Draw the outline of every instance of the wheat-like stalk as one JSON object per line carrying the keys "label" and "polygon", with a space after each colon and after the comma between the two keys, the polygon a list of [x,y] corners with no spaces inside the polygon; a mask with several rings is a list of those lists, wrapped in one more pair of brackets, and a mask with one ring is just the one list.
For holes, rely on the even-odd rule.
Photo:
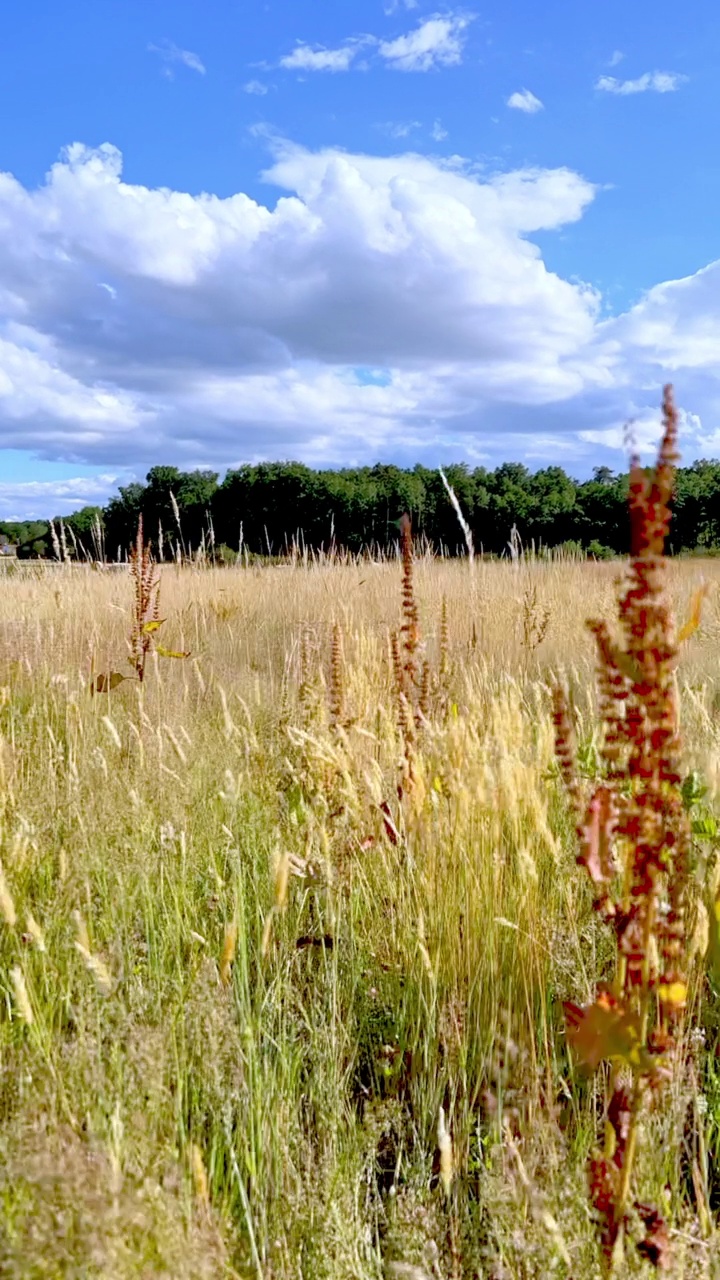
{"label": "wheat-like stalk", "polygon": [[443,595],[441,611],[440,628],[439,651],[439,678],[444,682],[448,675],[450,662],[449,656],[450,650],[449,621],[448,614],[447,597]]}
{"label": "wheat-like stalk", "polygon": [[337,621],[333,624],[330,672],[330,715],[332,725],[336,727],[343,724],[345,709],[345,673],[342,628]]}
{"label": "wheat-like stalk", "polygon": [[414,558],[412,532],[412,523],[409,515],[405,513],[401,520],[402,590],[402,618],[401,631],[404,653],[403,667],[405,674],[405,694],[416,685],[417,678],[417,656],[420,640],[419,615],[414,590]]}

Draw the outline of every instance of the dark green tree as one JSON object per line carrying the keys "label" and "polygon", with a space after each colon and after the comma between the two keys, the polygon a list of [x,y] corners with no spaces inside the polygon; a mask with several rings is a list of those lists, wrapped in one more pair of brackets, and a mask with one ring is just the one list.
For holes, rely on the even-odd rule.
{"label": "dark green tree", "polygon": [[[465,554],[465,540],[438,469],[417,465],[412,470],[383,462],[370,467],[314,470],[299,462],[246,464],[229,471],[220,484],[216,472],[159,466],[149,470],[146,483],[123,486],[102,512],[109,555],[126,554],[136,532],[139,515],[143,514],[147,536],[157,545],[161,528],[166,549],[172,551],[178,542],[187,550],[197,548],[213,529],[216,545],[237,549],[241,543],[253,553],[283,555],[294,545],[300,548],[388,549],[398,540],[398,521],[405,510],[411,514],[415,534],[438,550]],[[504,555],[514,525],[525,545],[552,547],[573,541],[596,555],[627,553],[629,534],[627,512],[628,475],[615,475],[609,467],[596,467],[591,479],[578,483],[557,465],[531,472],[523,463],[507,462],[492,470],[450,463],[443,469],[471,528],[476,551]],[[673,529],[673,550],[709,550],[720,546],[720,461],[702,460],[678,471]],[[0,526],[0,531],[34,555],[47,536],[47,524]],[[66,519],[82,541],[97,511],[87,508]]]}

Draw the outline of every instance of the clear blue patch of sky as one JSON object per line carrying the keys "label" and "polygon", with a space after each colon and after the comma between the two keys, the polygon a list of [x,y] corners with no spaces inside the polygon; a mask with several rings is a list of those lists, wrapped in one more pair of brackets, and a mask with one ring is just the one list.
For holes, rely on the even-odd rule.
{"label": "clear blue patch of sky", "polygon": [[29,451],[5,448],[0,451],[0,482],[5,483],[34,481],[41,482],[63,481],[73,478],[90,478],[103,474],[115,474],[116,469],[105,466],[93,466],[76,462],[48,460],[40,458],[35,454]]}
{"label": "clear blue patch of sky", "polygon": [[373,385],[383,387],[389,386],[392,381],[392,375],[390,371],[386,369],[372,368],[365,366],[355,366],[353,370],[356,380],[359,385]]}

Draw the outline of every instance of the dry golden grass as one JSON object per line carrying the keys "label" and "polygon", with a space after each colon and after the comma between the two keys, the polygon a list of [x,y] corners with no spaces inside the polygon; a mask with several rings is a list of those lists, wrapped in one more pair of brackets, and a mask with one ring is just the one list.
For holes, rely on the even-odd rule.
{"label": "dry golden grass", "polygon": [[[600,1086],[580,1078],[566,1050],[561,1001],[586,1002],[612,962],[612,946],[576,860],[573,825],[554,760],[551,687],[561,674],[574,697],[583,768],[595,771],[593,645],[584,618],[614,618],[617,565],[564,562],[446,563],[420,559],[413,570],[423,661],[432,673],[414,747],[412,787],[398,798],[403,756],[389,635],[402,624],[398,564],[162,572],[163,643],[193,656],[181,662],[148,656],[145,679],[90,697],[90,681],[100,672],[133,673],[126,659],[133,597],[129,575],[68,569],[0,582],[0,984],[4,995],[0,1032],[0,1272],[11,1277],[240,1275],[271,1280],[430,1277],[598,1276],[584,1165],[596,1133]],[[707,780],[709,810],[720,786],[720,565],[692,561],[670,564],[671,594],[681,619],[702,580],[710,585],[702,627],[688,644],[679,677],[686,761]],[[694,1185],[690,1164],[640,1162],[641,1186],[670,1214],[677,1276],[712,1276],[716,1245],[702,1189]],[[720,1084],[714,1065],[720,1011],[709,987],[698,1016],[707,1051],[697,1057],[697,1089],[681,1081],[647,1122],[656,1151],[694,1115],[710,1153],[718,1147]],[[528,615],[534,607],[548,617],[540,643]],[[698,843],[698,859],[715,856],[711,837]],[[720,1194],[710,1161],[710,1211]]]}

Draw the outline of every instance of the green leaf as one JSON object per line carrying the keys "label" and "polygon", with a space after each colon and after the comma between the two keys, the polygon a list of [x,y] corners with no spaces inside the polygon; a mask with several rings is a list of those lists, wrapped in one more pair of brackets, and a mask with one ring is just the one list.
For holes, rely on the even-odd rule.
{"label": "green leaf", "polygon": [[112,671],[114,672],[98,674],[90,686],[91,695],[98,693],[108,692],[114,689],[127,678],[123,673]]}
{"label": "green leaf", "polygon": [[685,778],[682,783],[681,790],[681,795],[685,809],[688,811],[704,797],[707,792],[707,786],[698,772],[693,769]]}
{"label": "green leaf", "polygon": [[162,625],[165,619],[152,619],[146,622],[145,622],[142,628],[142,634],[145,635],[151,634],[157,631]]}
{"label": "green leaf", "polygon": [[191,656],[189,651],[174,651],[158,644],[155,647],[155,652],[161,657],[172,659],[185,659]]}
{"label": "green leaf", "polygon": [[619,670],[634,684],[639,684],[643,679],[643,672],[640,666],[631,655],[622,650],[616,648],[613,652],[613,658]]}
{"label": "green leaf", "polygon": [[707,903],[708,919],[708,945],[706,955],[706,966],[709,974],[716,988],[720,985],[720,899],[711,895]]}
{"label": "green leaf", "polygon": [[691,824],[692,834],[701,838],[709,839],[713,839],[717,838],[718,832],[718,828],[716,819],[710,812],[693,820]]}

